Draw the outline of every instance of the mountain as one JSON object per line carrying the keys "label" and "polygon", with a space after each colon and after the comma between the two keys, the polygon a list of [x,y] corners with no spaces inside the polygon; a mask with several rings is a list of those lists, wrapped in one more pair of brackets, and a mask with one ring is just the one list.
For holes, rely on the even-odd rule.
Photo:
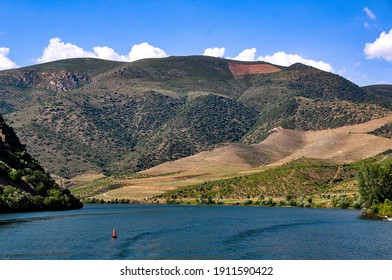
{"label": "mountain", "polygon": [[25,146],[21,144],[13,129],[6,124],[1,115],[0,117],[0,212],[38,211],[39,210],[62,210],[79,208],[83,206],[68,190],[60,188],[53,179],[26,150]]}
{"label": "mountain", "polygon": [[392,96],[374,88],[362,88],[339,76],[300,64],[284,67],[262,62],[243,62],[203,56],[190,56],[140,60],[130,63],[116,62],[93,59],[71,59],[0,72],[0,113],[5,115],[29,150],[50,172],[63,177],[71,177],[89,171],[108,173],[140,171],[170,161],[221,147],[231,143],[246,145],[256,144],[267,138],[277,127],[299,131],[323,130],[361,123],[386,116],[390,113]]}

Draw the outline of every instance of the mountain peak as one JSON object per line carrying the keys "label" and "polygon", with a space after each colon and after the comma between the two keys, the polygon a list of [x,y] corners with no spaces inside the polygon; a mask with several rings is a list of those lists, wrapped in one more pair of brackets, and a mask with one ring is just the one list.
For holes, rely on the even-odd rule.
{"label": "mountain peak", "polygon": [[315,69],[315,68],[298,62],[296,63],[295,63],[288,67],[288,69],[293,70],[302,70]]}

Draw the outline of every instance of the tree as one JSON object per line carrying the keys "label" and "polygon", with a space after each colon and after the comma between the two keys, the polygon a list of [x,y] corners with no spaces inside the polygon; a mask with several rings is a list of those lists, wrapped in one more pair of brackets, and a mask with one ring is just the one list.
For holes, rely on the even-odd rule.
{"label": "tree", "polygon": [[364,200],[368,207],[375,203],[383,203],[387,199],[392,200],[392,164],[383,165],[375,163],[373,164],[366,164],[362,166],[359,172],[358,177],[359,190],[360,194]]}
{"label": "tree", "polygon": [[15,210],[13,209],[22,210],[27,210],[33,207],[34,204],[32,195],[25,192],[21,190],[11,186],[6,186],[3,190],[3,192],[0,197],[0,204],[2,204],[1,208],[4,210]]}
{"label": "tree", "polygon": [[11,169],[8,173],[8,177],[13,181],[18,181],[21,177],[21,175],[19,171],[15,169]]}
{"label": "tree", "polygon": [[392,216],[392,201],[391,201],[388,199],[386,199],[383,204],[380,204],[379,209],[379,214],[385,216]]}

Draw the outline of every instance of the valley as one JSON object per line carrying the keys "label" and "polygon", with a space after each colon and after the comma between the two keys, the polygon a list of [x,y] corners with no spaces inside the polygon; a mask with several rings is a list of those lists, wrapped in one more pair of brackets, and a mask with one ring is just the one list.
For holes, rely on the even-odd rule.
{"label": "valley", "polygon": [[365,160],[382,161],[381,155],[392,149],[390,126],[392,122],[392,86],[380,85],[361,87],[337,75],[298,63],[285,67],[263,62],[246,62],[203,56],[189,56],[139,60],[127,63],[85,58],[63,60],[0,72],[0,111],[29,151],[56,180],[61,187],[69,188],[75,196],[85,200],[143,203],[195,203],[206,195],[210,201],[233,204],[271,199],[280,200],[289,197],[300,199],[315,199],[326,206],[329,202],[322,197],[328,194],[358,196],[355,177],[360,164]]}
{"label": "valley", "polygon": [[[298,184],[306,183],[306,178],[302,181],[294,183],[281,193],[265,195],[279,200],[291,194],[297,197],[308,195],[320,198],[320,185],[327,183],[321,191],[334,195],[358,195],[355,178],[355,171],[363,160],[373,157],[392,149],[392,139],[374,136],[368,133],[392,121],[392,114],[388,116],[361,124],[320,131],[296,131],[279,128],[262,142],[258,144],[249,145],[245,144],[232,144],[174,161],[164,163],[141,172],[146,178],[127,179],[113,178],[119,187],[94,196],[97,199],[111,200],[116,199],[126,199],[139,203],[151,203],[155,201],[155,197],[161,194],[189,186],[196,186],[208,182],[220,182],[230,178],[238,178],[247,181],[246,175],[262,176],[263,172],[269,178],[277,181],[265,182],[261,184],[278,184],[279,180],[289,180],[291,176],[279,179],[275,176],[281,172],[280,167],[294,163],[291,170],[300,169],[295,162],[302,159],[308,159],[305,164],[309,170],[323,165],[328,174],[317,175],[311,183],[318,188],[311,188],[307,191],[301,190]],[[340,178],[339,170],[344,166],[350,166],[350,163],[353,167],[351,176]],[[226,203],[241,203],[250,198],[248,193],[235,198],[227,199]],[[263,192],[260,188],[252,195],[252,199],[258,198]],[[331,167],[332,171],[328,171],[325,166]],[[273,190],[279,186],[271,186]],[[192,201],[197,198],[192,197]]]}

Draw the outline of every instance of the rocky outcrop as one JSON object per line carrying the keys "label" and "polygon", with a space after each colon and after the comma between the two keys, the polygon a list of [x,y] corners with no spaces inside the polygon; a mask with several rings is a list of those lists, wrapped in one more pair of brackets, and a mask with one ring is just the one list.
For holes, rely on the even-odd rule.
{"label": "rocky outcrop", "polygon": [[13,79],[15,84],[20,87],[31,87],[42,88],[50,90],[57,92],[66,92],[74,89],[82,85],[90,82],[90,77],[86,74],[81,74],[62,70],[60,71],[38,71],[34,69],[24,69],[13,73]]}

